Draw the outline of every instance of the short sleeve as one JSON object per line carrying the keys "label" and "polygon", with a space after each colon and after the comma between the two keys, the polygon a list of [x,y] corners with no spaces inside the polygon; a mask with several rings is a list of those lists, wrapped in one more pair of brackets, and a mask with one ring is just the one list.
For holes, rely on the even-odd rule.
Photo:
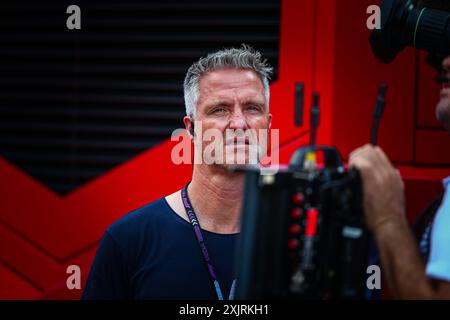
{"label": "short sleeve", "polygon": [[128,279],[122,253],[116,241],[107,229],[101,240],[87,279],[82,296],[82,300],[123,299],[128,299]]}
{"label": "short sleeve", "polygon": [[446,192],[441,205],[437,213],[433,224],[431,238],[431,247],[430,258],[426,268],[426,274],[430,277],[441,280],[450,281],[450,203],[450,177],[444,181],[446,188]]}

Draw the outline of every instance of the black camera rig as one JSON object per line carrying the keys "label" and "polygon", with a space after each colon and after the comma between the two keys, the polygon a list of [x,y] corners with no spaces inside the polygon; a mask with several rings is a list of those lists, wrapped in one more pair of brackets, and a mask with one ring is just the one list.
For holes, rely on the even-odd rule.
{"label": "black camera rig", "polygon": [[[256,170],[246,170],[246,180],[242,215],[241,236],[237,252],[236,263],[238,282],[236,293],[236,299],[290,298],[311,299],[364,299],[366,286],[368,254],[368,232],[365,226],[362,199],[362,184],[358,171],[344,168],[340,153],[335,148],[315,145],[316,132],[319,121],[318,95],[314,94],[311,112],[311,138],[310,145],[297,150],[291,159],[288,169],[269,174]],[[374,115],[374,126],[372,130],[372,143],[376,145],[376,135],[378,120],[382,114],[386,86],[381,86]],[[302,102],[297,101],[296,123],[301,125]],[[302,100],[302,92],[297,92],[296,96]],[[323,166],[318,165],[318,159],[323,159]],[[297,89],[304,91],[301,84]]]}

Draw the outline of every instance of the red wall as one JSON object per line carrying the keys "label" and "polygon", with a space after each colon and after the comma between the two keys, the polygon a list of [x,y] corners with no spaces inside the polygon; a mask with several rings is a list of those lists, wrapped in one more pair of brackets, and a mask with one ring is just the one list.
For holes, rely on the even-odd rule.
{"label": "red wall", "polygon": [[[313,90],[321,92],[321,124],[318,138],[320,142],[337,146],[345,157],[355,148],[368,142],[372,115],[378,85],[383,82],[389,85],[386,109],[380,127],[379,143],[401,170],[406,183],[409,220],[413,220],[423,206],[433,198],[440,189],[440,179],[450,174],[450,139],[434,118],[434,107],[438,98],[439,87],[433,83],[434,71],[423,63],[424,57],[409,49],[399,55],[393,65],[382,65],[373,58],[367,38],[371,32],[365,28],[367,6],[373,4],[374,0],[284,0],[282,4],[279,62],[279,78],[271,87],[271,108],[274,118],[274,128],[280,128],[282,162],[287,162],[295,148],[308,142],[308,125],[298,129],[293,126],[294,112],[293,105],[295,82],[302,81],[306,86],[306,106],[310,106],[310,95]],[[40,184],[12,164],[0,158],[0,299],[78,298],[81,290],[66,290],[67,265],[76,264],[82,267],[82,280],[85,281],[99,240],[108,225],[130,211],[180,188],[190,178],[191,166],[174,166],[169,158],[172,142],[167,141],[145,152],[66,196],[57,195]]]}

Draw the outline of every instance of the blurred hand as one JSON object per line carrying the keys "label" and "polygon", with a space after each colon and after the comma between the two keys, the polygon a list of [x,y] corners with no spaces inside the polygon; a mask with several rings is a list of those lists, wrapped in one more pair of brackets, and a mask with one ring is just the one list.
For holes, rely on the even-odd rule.
{"label": "blurred hand", "polygon": [[369,229],[373,232],[382,225],[389,222],[405,222],[405,214],[404,185],[398,170],[395,169],[381,148],[369,144],[357,149],[350,154],[349,167],[356,169],[360,172],[363,182],[364,206],[367,225]]}

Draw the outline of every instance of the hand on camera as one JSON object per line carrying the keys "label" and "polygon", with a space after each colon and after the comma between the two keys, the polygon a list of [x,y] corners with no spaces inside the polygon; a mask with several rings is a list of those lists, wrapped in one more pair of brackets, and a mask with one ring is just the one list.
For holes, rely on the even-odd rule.
{"label": "hand on camera", "polygon": [[362,178],[364,199],[364,207],[367,225],[369,229],[373,232],[386,223],[405,223],[405,210],[404,185],[398,170],[395,169],[383,151],[378,147],[369,144],[355,150],[350,154],[349,167],[356,169],[360,172]]}

